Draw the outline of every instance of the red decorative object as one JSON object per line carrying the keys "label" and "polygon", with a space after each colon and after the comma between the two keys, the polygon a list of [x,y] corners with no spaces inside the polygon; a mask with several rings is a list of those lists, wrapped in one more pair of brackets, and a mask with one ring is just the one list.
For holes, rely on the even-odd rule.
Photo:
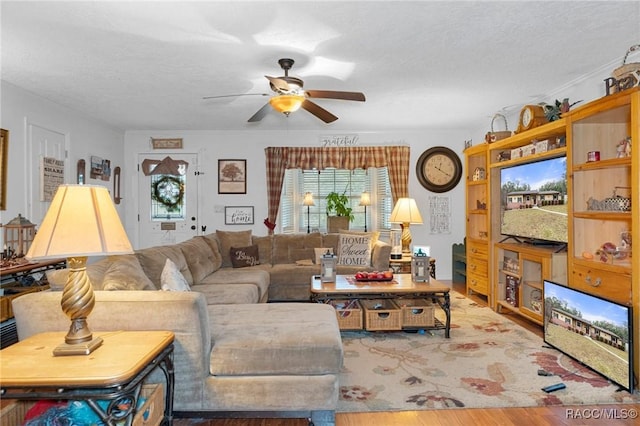
{"label": "red decorative object", "polygon": [[274,229],[276,225],[276,224],[269,221],[269,218],[265,218],[267,219],[264,219],[264,223],[269,229],[271,234]]}

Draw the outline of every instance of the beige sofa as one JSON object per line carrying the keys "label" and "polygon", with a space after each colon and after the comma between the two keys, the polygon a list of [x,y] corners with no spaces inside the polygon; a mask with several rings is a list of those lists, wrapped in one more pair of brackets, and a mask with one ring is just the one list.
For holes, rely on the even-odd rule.
{"label": "beige sofa", "polygon": [[[115,256],[90,264],[87,269],[96,293],[96,306],[88,321],[94,331],[120,330],[172,330],[176,336],[174,364],[176,377],[174,408],[181,416],[216,417],[234,412],[245,415],[306,416],[317,425],[334,425],[338,393],[338,376],[342,366],[343,350],[334,308],[327,305],[311,303],[259,303],[269,301],[309,301],[311,277],[320,273],[320,266],[314,261],[316,254],[330,248],[338,254],[339,234],[304,234],[257,237],[248,232],[219,232],[196,237],[182,243],[137,250],[134,255]],[[60,291],[29,294],[16,299],[13,308],[20,340],[43,331],[66,330],[69,322],[60,309]],[[372,243],[369,265],[339,266],[338,273],[351,273],[361,269],[387,269],[390,250],[389,244],[377,241]],[[158,291],[165,284],[167,259],[171,259],[192,292]],[[244,267],[232,267],[231,248],[248,246],[258,251],[259,263]],[[66,270],[48,273],[52,289],[61,289],[66,279]]]}

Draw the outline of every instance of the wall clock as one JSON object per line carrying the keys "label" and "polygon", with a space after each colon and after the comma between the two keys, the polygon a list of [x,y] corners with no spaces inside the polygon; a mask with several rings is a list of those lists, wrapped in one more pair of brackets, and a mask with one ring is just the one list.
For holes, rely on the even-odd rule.
{"label": "wall clock", "polygon": [[540,125],[548,122],[548,119],[546,118],[545,111],[543,107],[539,105],[525,105],[520,112],[518,127],[515,133],[519,133],[526,130],[529,130]]}
{"label": "wall clock", "polygon": [[446,147],[439,146],[430,148],[420,155],[416,165],[416,172],[419,182],[428,190],[432,192],[441,193],[452,190],[460,181],[462,174],[462,164],[458,155],[452,150]]}

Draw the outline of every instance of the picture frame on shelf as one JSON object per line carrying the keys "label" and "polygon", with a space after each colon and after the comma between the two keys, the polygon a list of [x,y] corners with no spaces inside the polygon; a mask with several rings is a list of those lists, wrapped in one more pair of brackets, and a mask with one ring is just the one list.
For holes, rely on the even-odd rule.
{"label": "picture frame on shelf", "polygon": [[218,159],[218,194],[246,194],[246,185],[247,181],[246,176],[246,160],[242,159]]}
{"label": "picture frame on shelf", "polygon": [[225,206],[225,225],[254,225],[254,206]]}

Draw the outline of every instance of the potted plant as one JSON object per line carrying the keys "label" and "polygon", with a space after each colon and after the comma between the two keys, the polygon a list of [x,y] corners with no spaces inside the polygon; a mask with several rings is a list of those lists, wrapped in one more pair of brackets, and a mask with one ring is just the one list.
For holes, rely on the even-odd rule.
{"label": "potted plant", "polygon": [[349,222],[353,220],[354,216],[352,212],[352,208],[348,206],[349,200],[345,193],[340,194],[336,192],[331,192],[326,196],[327,204],[326,208],[327,214],[327,227],[329,233],[335,233],[340,231],[340,229],[349,229]]}

